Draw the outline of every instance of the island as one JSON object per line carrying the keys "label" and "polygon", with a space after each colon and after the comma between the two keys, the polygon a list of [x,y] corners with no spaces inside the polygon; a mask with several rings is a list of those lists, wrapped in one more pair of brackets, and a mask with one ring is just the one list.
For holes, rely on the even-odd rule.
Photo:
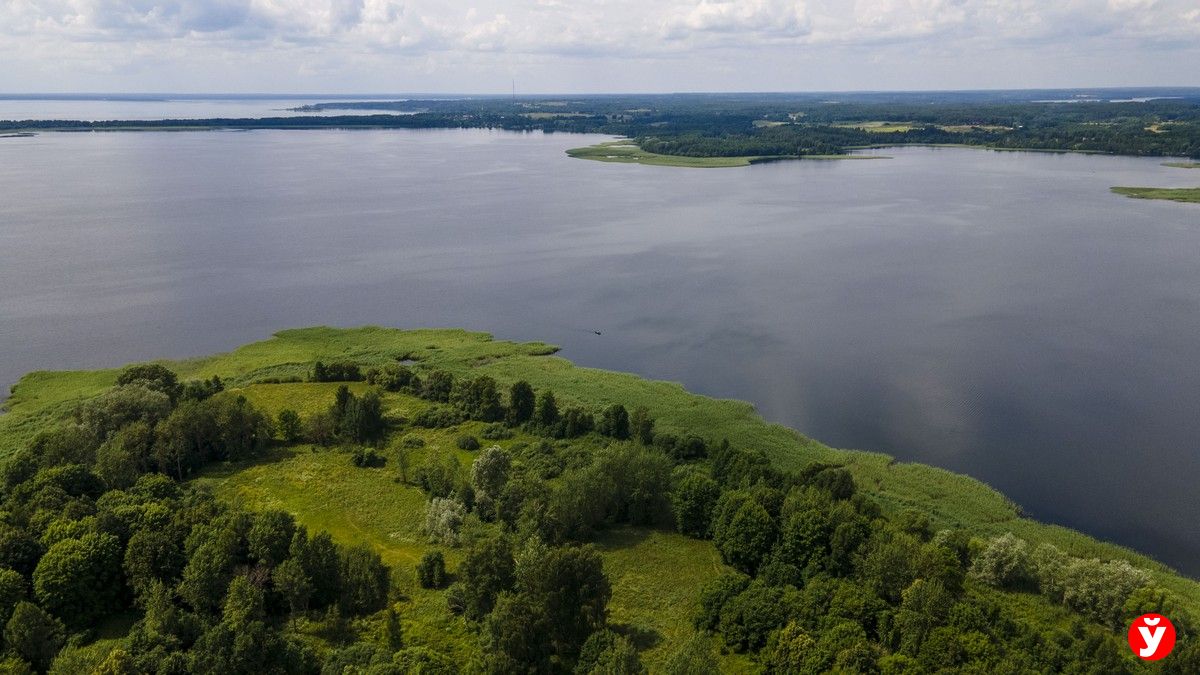
{"label": "island", "polygon": [[1134,672],[1141,668],[1124,641],[1129,620],[1149,611],[1168,615],[1180,633],[1169,672],[1200,671],[1200,585],[1133,551],[1025,517],[1019,506],[973,478],[875,453],[836,449],[763,419],[746,403],[702,397],[674,384],[572,365],[546,343],[516,343],[462,330],[290,329],[222,355],[105,370],[30,372],[15,385],[0,421],[4,507],[0,532],[0,617],[9,666],[68,672],[144,672],[168,664],[186,671],[315,673],[708,672],[925,672],[948,667],[983,672]]}

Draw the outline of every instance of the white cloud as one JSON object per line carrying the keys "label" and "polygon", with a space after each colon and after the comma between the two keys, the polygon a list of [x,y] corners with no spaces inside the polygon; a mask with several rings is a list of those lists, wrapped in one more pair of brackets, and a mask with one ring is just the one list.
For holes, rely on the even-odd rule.
{"label": "white cloud", "polygon": [[1200,13],[1195,0],[772,0],[473,0],[469,4],[432,0],[0,0],[0,54],[8,64],[0,73],[0,90],[49,72],[106,72],[174,67],[185,73],[204,64],[229,62],[272,63],[277,72],[320,72],[387,65],[424,73],[454,66],[494,76],[496,69],[537,68],[566,77],[572,59],[593,60],[607,68],[626,68],[631,82],[648,77],[647,64],[695,60],[727,74],[756,68],[764,59],[783,64],[810,63],[825,53],[835,71],[834,57],[846,59],[846,50],[873,50],[878,63],[889,46],[910,46],[909,52],[885,54],[891,59],[919,49],[932,64],[951,69],[985,52],[1002,63],[1018,62],[1040,46],[1051,46],[1064,57],[1094,55],[1119,50],[1131,62],[1148,63],[1163,52],[1194,55],[1200,38]]}

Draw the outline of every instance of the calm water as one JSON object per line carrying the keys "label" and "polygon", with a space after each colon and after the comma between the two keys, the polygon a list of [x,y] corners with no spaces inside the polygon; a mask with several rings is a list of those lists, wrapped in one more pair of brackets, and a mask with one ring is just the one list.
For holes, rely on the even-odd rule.
{"label": "calm water", "polygon": [[972,474],[994,485],[1036,515],[1151,552],[1191,573],[1200,573],[1200,454],[1200,206],[1125,199],[1107,192],[1117,184],[1181,186],[1200,180],[1200,173],[1162,167],[1156,160],[945,149],[886,150],[891,160],[783,163],[728,170],[685,170],[569,160],[562,151],[597,138],[477,131],[265,131],[257,132],[54,134],[0,140],[0,380],[10,382],[29,369],[109,366],[140,359],[205,354],[263,338],[279,328],[316,324],[468,327],[512,339],[543,339],[560,344],[575,362],[681,381],[694,391],[754,401],[764,415],[837,446],[878,450]]}

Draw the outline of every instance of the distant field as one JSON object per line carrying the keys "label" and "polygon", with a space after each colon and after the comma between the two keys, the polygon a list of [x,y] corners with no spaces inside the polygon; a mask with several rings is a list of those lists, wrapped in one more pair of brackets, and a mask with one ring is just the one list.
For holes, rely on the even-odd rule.
{"label": "distant field", "polygon": [[1200,169],[1200,162],[1167,162],[1162,164],[1164,166],[1176,168],[1195,169]]}
{"label": "distant field", "polygon": [[1162,188],[1140,187],[1112,187],[1113,192],[1137,199],[1148,199],[1165,200],[1189,203],[1200,203],[1200,188]]}

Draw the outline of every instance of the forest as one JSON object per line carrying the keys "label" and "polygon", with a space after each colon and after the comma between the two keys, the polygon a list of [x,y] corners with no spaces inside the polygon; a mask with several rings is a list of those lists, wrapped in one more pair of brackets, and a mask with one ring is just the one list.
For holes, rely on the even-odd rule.
{"label": "forest", "polygon": [[[18,384],[2,436],[15,450],[3,466],[0,520],[0,618],[5,672],[104,673],[706,673],[722,671],[795,673],[1056,672],[1083,673],[1200,673],[1194,585],[1145,560],[1070,537],[1049,540],[1042,529],[987,530],[963,517],[956,521],[866,477],[852,455],[824,454],[814,460],[778,462],[770,443],[748,434],[721,434],[717,415],[680,419],[675,408],[716,405],[698,396],[647,404],[648,382],[569,367],[545,345],[513,345],[470,336],[318,330],[287,336],[204,362],[135,364],[115,372],[36,374]],[[398,565],[388,542],[367,537],[369,517],[353,528],[326,532],[318,512],[354,519],[359,492],[316,507],[277,489],[268,505],[230,497],[222,482],[258,471],[245,485],[259,485],[291,461],[320,461],[356,483],[419,497],[390,513],[420,533]],[[614,577],[613,533],[660,536],[711,552],[713,562],[678,608],[653,610],[654,627],[625,609],[628,571]],[[1174,654],[1153,667],[1135,661],[1123,635],[1131,618],[1149,612],[1166,613],[1179,631]],[[683,558],[640,555],[636,574],[668,587],[685,585]]]}
{"label": "forest", "polygon": [[134,121],[0,120],[0,131],[201,129],[208,128],[264,129],[361,128],[493,128],[505,130],[612,134],[632,138],[643,150],[659,154],[695,157],[771,156],[779,158],[842,154],[858,148],[910,144],[951,144],[993,148],[1089,152],[1143,156],[1200,157],[1200,92],[1194,89],[1102,90],[1096,95],[1072,91],[786,94],[593,95],[568,97],[501,96],[395,101],[343,101],[297,107],[296,112],[319,112],[328,114],[252,119],[215,119]]}

